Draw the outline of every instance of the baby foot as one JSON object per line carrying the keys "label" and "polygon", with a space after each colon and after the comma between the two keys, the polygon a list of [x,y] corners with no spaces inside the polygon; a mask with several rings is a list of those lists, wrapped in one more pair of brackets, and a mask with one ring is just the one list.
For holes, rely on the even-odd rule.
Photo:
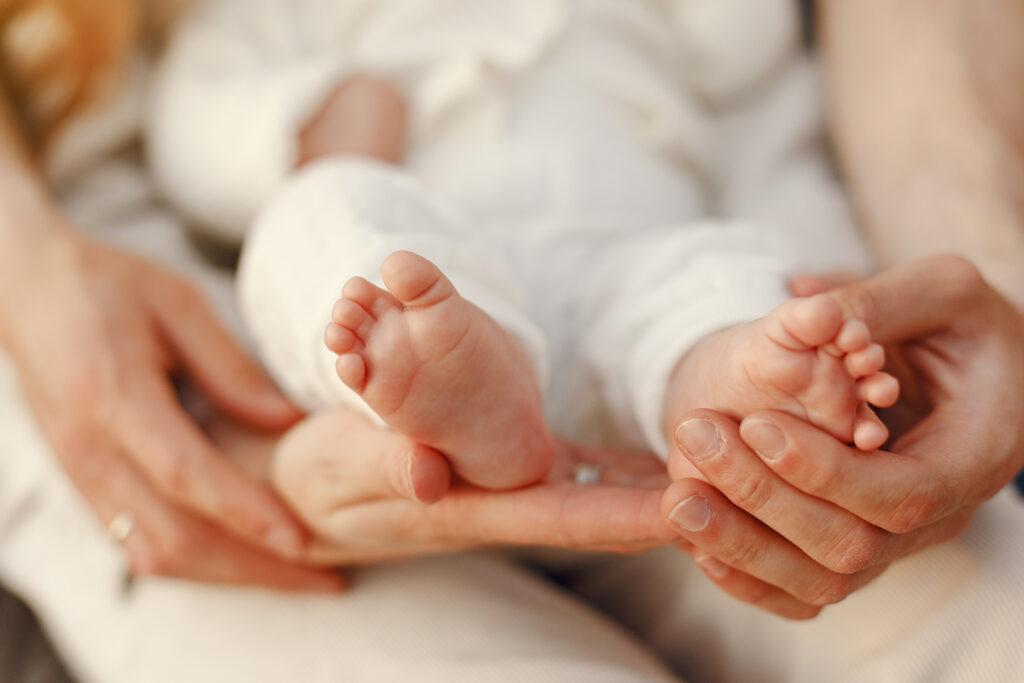
{"label": "baby foot", "polygon": [[895,378],[881,371],[886,359],[881,345],[872,343],[866,324],[856,319],[844,319],[839,303],[825,294],[810,298],[790,300],[762,319],[726,330],[699,343],[676,369],[666,404],[666,424],[691,408],[709,407],[739,418],[763,409],[782,410],[806,420],[845,442],[851,442],[864,451],[881,447],[888,438],[888,430],[867,404],[885,408],[895,404],[900,389]]}
{"label": "baby foot", "polygon": [[381,266],[387,291],[359,277],[347,281],[325,334],[325,343],[338,357],[335,368],[342,381],[353,390],[393,429],[448,456],[458,473],[472,483],[489,488],[510,488],[531,484],[546,475],[554,456],[554,441],[544,421],[541,398],[529,359],[516,341],[489,316],[461,297],[444,274],[430,261],[404,250],[390,255]]}

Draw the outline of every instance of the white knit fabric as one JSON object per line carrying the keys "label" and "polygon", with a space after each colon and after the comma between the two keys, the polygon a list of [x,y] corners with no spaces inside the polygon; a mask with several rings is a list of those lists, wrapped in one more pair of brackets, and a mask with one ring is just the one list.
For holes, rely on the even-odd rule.
{"label": "white knit fabric", "polygon": [[[153,101],[187,116],[155,116],[153,154],[165,194],[223,236],[239,239],[251,219],[289,177],[294,129],[334,79],[358,67],[416,83],[416,140],[407,178],[328,163],[295,180],[297,187],[351,172],[400,186],[417,213],[466,232],[465,249],[499,239],[505,251],[491,255],[511,276],[467,272],[485,283],[473,297],[492,292],[510,312],[506,326],[523,310],[543,333],[551,370],[549,417],[575,436],[594,433],[583,404],[599,367],[623,420],[642,432],[641,416],[659,403],[653,379],[700,334],[770,306],[779,285],[773,253],[784,268],[822,269],[863,263],[841,195],[829,175],[819,142],[821,123],[813,70],[796,52],[792,7],[781,0],[641,0],[580,3],[536,0],[367,0],[363,2],[242,0],[196,16],[194,27],[232,15],[238,23],[213,24],[223,41],[183,41],[163,71],[167,86],[196,66],[215,65],[178,103],[165,91]],[[66,479],[35,426],[9,364],[0,359],[0,579],[31,603],[74,672],[85,683],[162,683],[166,681],[642,681],[671,680],[654,657],[701,681],[1008,681],[1024,668],[1020,637],[1024,624],[1024,509],[1009,491],[987,505],[963,538],[897,564],[873,584],[810,623],[787,623],[737,603],[706,583],[689,561],[672,550],[639,557],[578,562],[572,586],[629,628],[630,635],[590,608],[499,557],[466,556],[365,569],[350,594],[328,599],[143,578],[128,598],[120,591],[123,557]],[[119,163],[81,171],[63,194],[72,217],[98,237],[168,262],[200,283],[238,334],[228,275],[210,269],[191,251],[179,221],[164,211],[137,166]],[[298,259],[315,232],[272,219],[272,207],[263,218],[306,236],[251,285],[273,288],[274,273],[304,274]],[[307,311],[282,305],[300,332],[323,324],[318,303]],[[324,207],[355,207],[369,196],[361,191],[322,198]],[[795,256],[772,247],[769,226],[794,239]],[[309,367],[310,402],[336,399],[317,392],[323,369]],[[124,135],[131,134],[130,116],[108,121]],[[584,76],[585,88],[565,89],[568,73]],[[370,228],[390,225],[377,206]],[[602,294],[573,299],[591,287]]]}
{"label": "white knit fabric", "polygon": [[[659,428],[668,376],[693,343],[718,329],[763,315],[786,299],[785,277],[803,265],[797,246],[786,246],[787,233],[812,233],[836,266],[864,267],[844,203],[813,140],[822,126],[813,73],[798,52],[792,16],[769,11],[777,27],[751,60],[715,58],[713,10],[684,3],[626,3],[604,0],[511,3],[468,0],[339,3],[221,0],[195,16],[172,46],[157,92],[152,134],[155,166],[168,195],[226,237],[244,234],[249,216],[259,216],[247,241],[240,281],[243,307],[269,369],[295,400],[311,410],[342,400],[362,405],[335,377],[331,357],[320,342],[330,306],[347,278],[357,274],[379,282],[379,263],[392,251],[409,248],[437,261],[463,294],[523,339],[544,383],[547,366],[555,369],[546,404],[555,429],[576,436],[596,407],[582,398],[602,394],[624,435],[665,455],[669,447]],[[391,170],[362,162],[332,160],[285,182],[302,116],[345,71],[377,73],[402,85],[411,98],[415,134],[407,168]],[[292,76],[311,64],[325,65],[311,81]],[[708,219],[718,203],[733,216],[756,220]],[[727,17],[739,12],[733,1],[720,7]]]}

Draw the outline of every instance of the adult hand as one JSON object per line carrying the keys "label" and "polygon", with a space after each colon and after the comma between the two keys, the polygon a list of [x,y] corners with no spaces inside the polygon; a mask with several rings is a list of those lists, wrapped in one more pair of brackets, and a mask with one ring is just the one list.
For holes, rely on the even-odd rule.
{"label": "adult hand", "polygon": [[5,269],[0,285],[0,340],[11,356],[28,401],[65,470],[105,525],[122,510],[134,515],[135,527],[125,544],[135,572],[216,581],[251,583],[290,589],[329,589],[337,586],[336,578],[285,560],[302,556],[306,540],[301,525],[264,485],[253,482],[218,452],[179,404],[171,378],[177,373],[187,374],[223,410],[259,428],[282,428],[300,416],[222,329],[195,290],[182,279],[141,259],[90,242],[62,228],[40,240],[26,240],[16,263]]}
{"label": "adult hand", "polygon": [[[619,552],[632,552],[679,541],[660,513],[660,498],[668,482],[663,462],[650,455],[561,445],[549,477],[538,485],[511,491],[487,491],[459,481],[451,482],[450,467],[441,455],[342,407],[312,416],[294,428],[276,448],[274,479],[318,538],[311,555],[317,562],[329,565],[350,565],[488,546],[528,545]],[[594,463],[602,468],[600,484],[577,484],[573,476],[578,463]]]}
{"label": "adult hand", "polygon": [[666,491],[662,509],[693,549],[693,554],[708,576],[732,596],[790,618],[814,617],[822,606],[842,599],[880,574],[892,560],[959,535],[977,507],[1007,484],[1024,464],[1024,317],[989,286],[972,265],[958,257],[941,256],[915,262],[832,292],[849,314],[864,319],[876,340],[889,346],[904,389],[901,411],[892,423],[894,439],[890,449],[864,454],[791,416],[772,411],[748,415],[740,424],[712,411],[695,411],[682,417],[677,435],[679,451],[670,462],[670,472],[686,457],[710,481],[678,480]]}

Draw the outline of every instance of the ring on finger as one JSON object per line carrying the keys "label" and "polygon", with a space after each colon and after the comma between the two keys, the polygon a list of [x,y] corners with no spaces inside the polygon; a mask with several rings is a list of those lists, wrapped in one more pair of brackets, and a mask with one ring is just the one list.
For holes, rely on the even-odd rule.
{"label": "ring on finger", "polygon": [[127,510],[122,510],[113,517],[107,527],[108,533],[114,540],[123,545],[131,535],[135,527],[136,522],[134,514]]}
{"label": "ring on finger", "polygon": [[584,463],[582,462],[575,465],[573,472],[573,479],[577,484],[586,485],[595,485],[600,483],[604,470],[603,466],[591,463]]}

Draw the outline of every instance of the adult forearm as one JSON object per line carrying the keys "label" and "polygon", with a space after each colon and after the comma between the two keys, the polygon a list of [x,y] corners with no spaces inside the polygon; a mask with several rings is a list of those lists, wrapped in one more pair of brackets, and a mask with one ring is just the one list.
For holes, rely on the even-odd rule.
{"label": "adult forearm", "polygon": [[1017,86],[1024,78],[1024,0],[994,0],[984,3],[962,0],[822,0],[821,25],[833,131],[840,161],[872,245],[883,266],[937,251],[957,251],[974,261],[993,284],[1024,308],[1024,196],[1024,95]]}

